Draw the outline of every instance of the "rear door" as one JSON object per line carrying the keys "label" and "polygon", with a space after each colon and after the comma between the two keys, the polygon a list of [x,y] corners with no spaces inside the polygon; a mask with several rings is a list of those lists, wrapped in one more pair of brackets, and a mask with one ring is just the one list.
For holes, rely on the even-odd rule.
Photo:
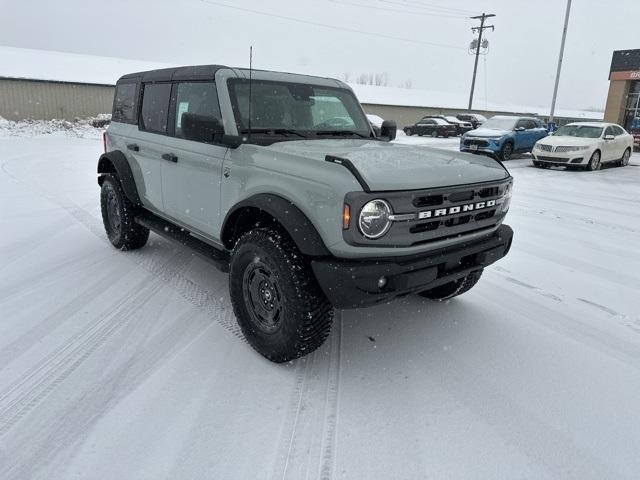
{"label": "rear door", "polygon": [[135,159],[144,179],[144,188],[139,193],[146,205],[158,211],[163,211],[162,181],[161,167],[164,161],[162,157],[166,143],[168,111],[171,89],[171,83],[147,83],[142,85],[142,104],[139,117],[137,138],[134,143],[128,146],[128,150]]}
{"label": "rear door", "polygon": [[626,133],[621,127],[617,126],[613,126],[614,133],[615,137],[617,159],[621,159],[625,151],[628,146],[628,138]]}
{"label": "rear door", "polygon": [[214,145],[212,136],[196,134],[188,129],[190,119],[206,117],[222,122],[215,81],[186,81],[174,83],[171,106],[169,130],[173,136],[169,153],[174,156],[173,161],[163,162],[162,167],[163,195],[165,212],[180,223],[196,231],[218,240],[221,221],[219,216],[220,186],[223,160],[227,151],[226,147]]}

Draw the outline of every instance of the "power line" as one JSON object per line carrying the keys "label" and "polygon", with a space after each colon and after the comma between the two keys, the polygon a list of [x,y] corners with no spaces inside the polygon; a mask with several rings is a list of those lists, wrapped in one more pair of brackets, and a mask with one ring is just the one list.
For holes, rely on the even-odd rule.
{"label": "power line", "polygon": [[426,45],[436,47],[463,50],[467,49],[456,46],[423,41],[406,38],[398,37],[381,33],[365,31],[345,27],[341,27],[298,18],[275,14],[227,4],[211,0],[199,0],[203,3],[214,5],[221,7],[279,19],[309,25],[354,33],[405,42]]}
{"label": "power line", "polygon": [[[400,0],[403,4],[414,5],[419,8],[431,9],[456,13],[466,16],[475,14],[476,12],[468,10],[461,9],[448,7],[426,3],[419,0]],[[383,0],[377,0],[380,1],[385,1]]]}
{"label": "power line", "polygon": [[346,5],[353,6],[361,8],[384,11],[401,13],[402,14],[444,18],[456,18],[454,19],[467,18],[462,15],[454,15],[435,13],[429,13],[425,11],[420,11],[402,10],[390,8],[371,6],[373,5],[366,5],[358,3],[353,3],[348,1],[340,0],[328,0],[329,2],[334,3],[341,5]]}
{"label": "power line", "polygon": [[472,109],[473,98],[475,86],[476,77],[478,62],[479,55],[482,42],[482,36],[485,29],[489,29],[494,30],[494,26],[492,25],[485,26],[485,19],[497,16],[493,14],[488,14],[482,13],[482,15],[471,17],[471,19],[479,19],[481,22],[479,27],[473,27],[472,30],[474,32],[478,32],[478,41],[476,49],[472,81],[470,95],[469,99],[468,110]]}

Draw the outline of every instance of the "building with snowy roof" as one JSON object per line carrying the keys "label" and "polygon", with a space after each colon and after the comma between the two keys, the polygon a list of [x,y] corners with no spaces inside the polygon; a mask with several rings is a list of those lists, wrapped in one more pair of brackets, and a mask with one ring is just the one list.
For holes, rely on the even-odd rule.
{"label": "building with snowy roof", "polygon": [[[119,77],[128,73],[168,67],[166,64],[61,52],[27,49],[11,47],[0,47],[0,116],[10,120],[39,119],[61,119],[72,120],[79,117],[89,117],[111,112],[114,92],[114,85]],[[399,127],[411,124],[422,117],[431,114],[453,115],[466,112],[466,94],[459,94],[411,89],[351,84],[366,112],[396,121]],[[548,113],[544,108],[477,101],[483,107],[472,111],[490,117],[497,114],[511,114],[539,116],[544,119]],[[602,120],[603,112],[557,109],[556,119],[560,124],[576,120]]]}

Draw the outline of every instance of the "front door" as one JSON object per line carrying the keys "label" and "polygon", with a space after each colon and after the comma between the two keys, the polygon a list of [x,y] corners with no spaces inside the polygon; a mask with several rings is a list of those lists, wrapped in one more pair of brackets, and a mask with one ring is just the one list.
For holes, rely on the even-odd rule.
{"label": "front door", "polygon": [[170,128],[174,133],[171,143],[171,160],[162,163],[163,200],[165,213],[185,226],[218,240],[221,221],[219,217],[220,185],[222,174],[222,164],[228,148],[212,144],[213,138],[194,137],[185,126],[185,115],[196,115],[200,117],[213,117],[222,123],[216,87],[214,81],[176,82],[173,90],[170,116],[172,124]]}

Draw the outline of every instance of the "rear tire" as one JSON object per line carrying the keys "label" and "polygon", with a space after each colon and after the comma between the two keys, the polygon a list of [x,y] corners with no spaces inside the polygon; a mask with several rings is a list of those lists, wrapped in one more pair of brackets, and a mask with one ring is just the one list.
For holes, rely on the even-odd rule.
{"label": "rear tire", "polygon": [[434,129],[431,133],[431,135],[434,139],[435,138],[438,136],[438,132],[435,130]]}
{"label": "rear tire", "polygon": [[115,248],[122,250],[132,250],[141,248],[146,244],[149,236],[149,230],[136,223],[134,219],[139,210],[125,195],[119,180],[115,175],[106,175],[101,186],[101,208],[104,227],[110,241]]}
{"label": "rear tire", "polygon": [[288,235],[273,227],[255,229],[244,234],[238,241],[232,252],[229,283],[231,300],[237,320],[247,341],[256,351],[271,361],[278,363],[289,361],[311,353],[323,343],[330,333],[334,312],[332,307],[312,274],[308,260],[303,256]]}
{"label": "rear tire", "polygon": [[620,166],[623,167],[628,165],[629,163],[630,158],[631,154],[631,149],[629,148],[627,148],[624,153],[622,158],[620,161]]}
{"label": "rear tire", "polygon": [[466,276],[458,280],[441,285],[432,289],[419,292],[419,295],[432,300],[443,301],[447,300],[462,294],[470,290],[478,282],[482,275],[483,269],[481,269],[470,273]]}

